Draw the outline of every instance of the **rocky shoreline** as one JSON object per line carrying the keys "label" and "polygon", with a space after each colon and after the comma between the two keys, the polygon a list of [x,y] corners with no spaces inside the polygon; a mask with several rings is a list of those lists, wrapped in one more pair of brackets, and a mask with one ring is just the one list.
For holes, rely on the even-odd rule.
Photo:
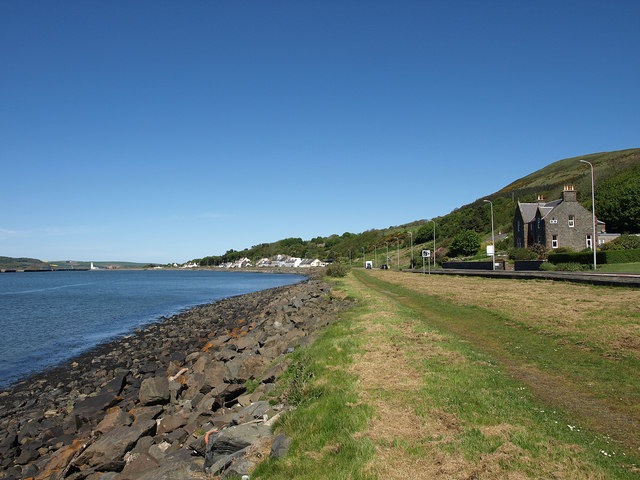
{"label": "rocky shoreline", "polygon": [[289,440],[279,435],[274,442],[271,431],[274,418],[288,408],[275,394],[275,381],[288,367],[286,354],[314,339],[318,329],[328,325],[348,302],[332,297],[329,285],[317,279],[310,279],[297,284],[230,298],[194,308],[112,342],[100,345],[63,365],[32,376],[0,393],[0,479],[35,479],[112,480],[210,478],[248,473],[258,458],[283,455]]}

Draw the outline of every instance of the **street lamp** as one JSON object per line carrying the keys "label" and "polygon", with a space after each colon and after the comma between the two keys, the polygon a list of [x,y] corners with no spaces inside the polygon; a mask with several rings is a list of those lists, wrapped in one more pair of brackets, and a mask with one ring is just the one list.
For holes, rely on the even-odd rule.
{"label": "street lamp", "polygon": [[363,255],[363,267],[367,268],[366,267],[366,264],[365,249],[366,248],[362,247]]}
{"label": "street lamp", "polygon": [[436,264],[436,225],[435,220],[432,220],[433,224],[433,264],[435,270]]}
{"label": "street lamp", "polygon": [[389,255],[388,249],[389,245],[388,242],[385,242],[386,246],[386,261],[387,267],[388,269]]}
{"label": "street lamp", "polygon": [[495,242],[494,231],[493,210],[493,203],[489,200],[484,199],[484,202],[490,203],[491,209],[491,216],[492,238],[492,270],[496,271],[495,270]]}
{"label": "street lamp", "polygon": [[375,258],[374,267],[377,268],[377,245],[374,245],[374,256]]}
{"label": "street lamp", "polygon": [[588,164],[591,168],[591,178],[592,200],[592,210],[593,230],[593,234],[591,242],[591,247],[593,251],[593,264],[594,272],[597,268],[596,257],[596,249],[595,245],[596,239],[596,224],[595,207],[594,184],[594,171],[593,166],[590,162],[583,160],[579,162]]}
{"label": "street lamp", "polygon": [[411,269],[415,268],[414,267],[414,263],[413,248],[412,232],[409,232],[410,236],[411,244]]}
{"label": "street lamp", "polygon": [[400,265],[399,248],[399,243],[400,239],[398,236],[397,241],[397,257],[398,271],[400,271]]}

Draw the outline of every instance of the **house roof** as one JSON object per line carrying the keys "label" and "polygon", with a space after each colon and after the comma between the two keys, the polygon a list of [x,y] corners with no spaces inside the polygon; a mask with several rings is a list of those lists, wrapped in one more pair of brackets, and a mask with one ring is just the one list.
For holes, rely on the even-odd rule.
{"label": "house roof", "polygon": [[539,208],[541,214],[541,218],[544,218],[550,213],[561,203],[562,203],[562,199],[556,200],[544,203],[540,202],[534,203],[519,203],[520,208],[524,222],[529,223],[534,220],[534,219]]}

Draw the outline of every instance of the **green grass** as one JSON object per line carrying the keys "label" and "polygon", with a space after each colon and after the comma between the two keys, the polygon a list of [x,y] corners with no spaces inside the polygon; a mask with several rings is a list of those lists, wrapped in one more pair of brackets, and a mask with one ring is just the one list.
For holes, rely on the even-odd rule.
{"label": "green grass", "polygon": [[[512,377],[504,360],[516,356],[526,363],[549,369],[561,368],[569,375],[589,375],[589,381],[604,382],[612,372],[606,362],[600,363],[597,354],[575,355],[568,348],[558,353],[556,340],[519,326],[505,327],[505,318],[483,309],[455,306],[372,278],[364,271],[351,271],[377,299],[364,301],[343,279],[333,281],[335,287],[358,299],[358,305],[345,313],[310,346],[293,352],[291,366],[279,382],[278,392],[297,407],[276,425],[276,433],[283,432],[294,439],[288,456],[279,460],[266,459],[251,475],[257,479],[375,479],[366,467],[375,457],[374,444],[365,437],[353,436],[358,432],[365,431],[374,412],[371,407],[358,401],[360,393],[356,378],[348,371],[354,354],[363,353],[361,316],[374,314],[383,302],[394,303],[399,314],[378,321],[387,323],[381,335],[406,357],[406,369],[421,378],[420,388],[376,391],[377,398],[410,406],[417,416],[433,421],[435,411],[456,419],[456,427],[448,433],[411,440],[400,435],[392,441],[378,441],[379,448],[390,448],[409,462],[441,455],[463,459],[470,465],[479,465],[488,459],[504,473],[519,472],[530,478],[617,478],[638,478],[632,466],[640,463],[637,452],[627,451],[606,435],[589,429],[573,412],[548,405],[527,384]],[[444,352],[453,353],[463,361],[446,361],[447,355],[423,355],[414,336],[406,335],[408,329]],[[486,334],[480,344],[452,327],[452,323],[474,326]],[[623,362],[612,362],[623,369],[631,368]],[[638,388],[631,384],[624,387],[633,390]],[[603,369],[602,376],[593,372]],[[418,469],[415,478],[422,478]]]}
{"label": "green grass", "polygon": [[[414,358],[413,365],[430,374],[425,379],[421,397],[455,415],[468,427],[452,442],[446,443],[445,450],[464,454],[467,458],[476,459],[495,448],[492,438],[479,439],[473,426],[498,424],[504,422],[524,427],[510,434],[511,442],[527,451],[532,458],[553,454],[557,461],[567,461],[576,453],[563,447],[549,449],[558,442],[579,445],[584,451],[584,460],[607,470],[613,478],[636,478],[624,465],[640,464],[638,452],[613,440],[590,420],[586,405],[571,405],[571,398],[557,406],[546,404],[539,391],[511,377],[510,365],[530,365],[571,388],[588,388],[588,394],[607,405],[635,407],[640,401],[640,389],[636,380],[640,365],[636,358],[628,358],[612,361],[601,356],[601,352],[576,350],[559,344],[555,338],[542,335],[506,318],[484,309],[452,305],[373,278],[360,271],[353,271],[355,277],[405,308],[402,315],[421,323],[423,331],[435,331],[448,337],[442,348],[460,352],[468,361],[461,363],[447,363],[436,357]],[[567,388],[567,397],[571,396],[572,390]],[[613,456],[604,456],[603,451]]]}
{"label": "green grass", "polygon": [[347,371],[352,356],[361,347],[352,335],[353,318],[359,314],[357,306],[324,331],[323,335],[310,346],[296,350],[292,355],[292,363],[279,382],[279,392],[296,408],[276,424],[276,432],[283,432],[294,439],[289,454],[286,458],[275,460],[266,460],[252,473],[252,478],[275,479],[358,479],[367,480],[373,477],[362,472],[363,467],[372,457],[374,451],[372,443],[365,439],[356,440],[353,433],[364,430],[372,413],[371,408],[365,405],[347,406],[358,404],[358,394],[355,386],[356,378]]}
{"label": "green grass", "polygon": [[640,262],[634,262],[636,263],[612,264],[606,264],[598,265],[597,271],[601,272],[622,273],[640,273]]}

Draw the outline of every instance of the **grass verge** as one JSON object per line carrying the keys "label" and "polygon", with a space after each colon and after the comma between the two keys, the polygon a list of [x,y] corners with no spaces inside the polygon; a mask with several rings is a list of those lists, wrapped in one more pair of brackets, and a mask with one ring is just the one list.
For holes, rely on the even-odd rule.
{"label": "grass verge", "polygon": [[625,273],[640,273],[640,262],[634,262],[636,263],[614,264],[606,264],[598,265],[598,272]]}
{"label": "grass verge", "polygon": [[[283,419],[277,428],[295,439],[289,454],[285,459],[265,461],[252,475],[252,479],[318,478],[338,479],[471,478],[498,479],[551,478],[578,479],[639,478],[637,451],[627,451],[605,434],[586,428],[571,411],[548,404],[528,382],[524,375],[513,377],[508,355],[518,357],[520,348],[513,353],[487,348],[491,335],[480,346],[459,331],[452,331],[451,324],[469,322],[481,328],[492,322],[505,323],[505,317],[481,309],[455,305],[436,299],[412,294],[395,285],[375,279],[363,270],[334,282],[335,288],[358,300],[358,305],[347,312],[310,347],[295,352],[281,391],[298,408]],[[539,379],[534,354],[523,361],[523,374],[530,373]],[[524,345],[534,334],[525,328],[516,328]],[[498,336],[493,343],[499,345],[505,342]],[[536,348],[540,355],[553,354]]]}
{"label": "grass verge", "polygon": [[358,317],[361,307],[354,307],[323,332],[322,336],[310,346],[296,350],[291,356],[292,362],[287,372],[280,380],[280,392],[289,404],[297,406],[295,410],[287,414],[276,426],[276,431],[283,432],[294,439],[288,456],[284,459],[264,461],[252,474],[253,479],[275,479],[357,479],[368,480],[373,478],[370,474],[364,473],[363,468],[373,455],[373,445],[367,438],[358,438],[356,434],[366,428],[373,409],[358,402],[357,377],[348,371],[354,354],[362,347],[362,340],[353,336],[356,329],[353,319]]}

